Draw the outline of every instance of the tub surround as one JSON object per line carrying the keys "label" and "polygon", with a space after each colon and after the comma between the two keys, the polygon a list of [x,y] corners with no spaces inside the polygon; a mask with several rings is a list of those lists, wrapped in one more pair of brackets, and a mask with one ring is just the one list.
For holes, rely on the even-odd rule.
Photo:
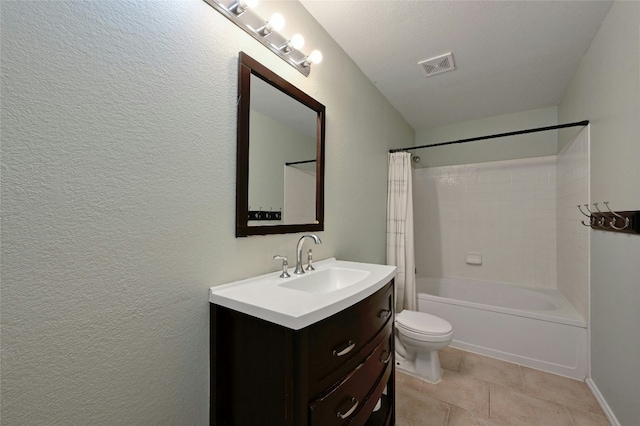
{"label": "tub surround", "polygon": [[[415,216],[429,218],[429,220],[415,220],[416,265],[419,275],[470,278],[550,288],[556,288],[556,228],[552,225],[556,219],[556,156],[545,157],[416,169],[413,182]],[[482,254],[482,266],[466,264],[465,257],[469,252]]]}
{"label": "tub surround", "polygon": [[[416,223],[416,262],[419,274],[425,276],[456,277],[485,280],[559,290],[573,306],[585,322],[588,317],[589,293],[589,229],[581,224],[575,205],[589,202],[588,180],[589,172],[589,127],[586,127],[556,156],[428,168],[415,170],[414,191],[416,210],[422,215],[435,219]],[[465,261],[472,252],[482,257],[482,264],[478,265]]]}
{"label": "tub surround", "polygon": [[578,312],[583,319],[587,320],[589,313],[589,259],[590,229],[582,225],[581,220],[587,218],[581,218],[576,215],[576,205],[590,203],[589,194],[589,134],[590,128],[584,128],[572,142],[564,147],[557,157],[557,196],[556,200],[557,252],[557,287]]}

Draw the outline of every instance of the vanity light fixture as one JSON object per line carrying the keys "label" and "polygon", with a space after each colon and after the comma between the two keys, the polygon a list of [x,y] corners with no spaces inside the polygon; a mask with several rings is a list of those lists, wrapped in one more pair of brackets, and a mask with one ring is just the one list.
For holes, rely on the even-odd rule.
{"label": "vanity light fixture", "polygon": [[280,33],[284,26],[285,20],[281,14],[275,13],[266,21],[257,14],[254,9],[258,5],[258,0],[203,0],[282,59],[307,77],[310,72],[311,64],[317,64],[321,62],[322,58],[320,51],[316,50],[307,55],[300,51],[304,44],[304,36],[295,33],[291,38],[287,38]]}

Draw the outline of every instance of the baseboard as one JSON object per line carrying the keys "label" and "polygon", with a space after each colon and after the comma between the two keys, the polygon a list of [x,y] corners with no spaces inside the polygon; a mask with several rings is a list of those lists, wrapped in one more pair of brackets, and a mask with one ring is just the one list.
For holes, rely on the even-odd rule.
{"label": "baseboard", "polygon": [[586,378],[585,382],[591,391],[612,426],[621,426],[613,412],[600,392],[596,385],[591,378]]}
{"label": "baseboard", "polygon": [[586,359],[584,362],[577,361],[575,366],[569,366],[552,363],[512,353],[491,349],[486,347],[458,341],[454,339],[449,347],[455,348],[512,363],[539,370],[566,377],[582,381],[586,379],[585,368]]}

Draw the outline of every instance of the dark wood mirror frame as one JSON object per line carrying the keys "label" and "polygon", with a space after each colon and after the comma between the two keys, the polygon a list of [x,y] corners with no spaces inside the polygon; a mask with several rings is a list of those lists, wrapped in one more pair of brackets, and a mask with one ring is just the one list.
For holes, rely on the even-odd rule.
{"label": "dark wood mirror frame", "polygon": [[[251,235],[260,235],[324,231],[324,175],[325,153],[325,107],[314,99],[279,76],[243,52],[239,53],[238,79],[237,149],[236,210],[236,237],[243,237]],[[248,226],[249,195],[249,153],[251,78],[252,74],[284,93],[300,102],[317,113],[316,173],[316,223],[254,226]]]}

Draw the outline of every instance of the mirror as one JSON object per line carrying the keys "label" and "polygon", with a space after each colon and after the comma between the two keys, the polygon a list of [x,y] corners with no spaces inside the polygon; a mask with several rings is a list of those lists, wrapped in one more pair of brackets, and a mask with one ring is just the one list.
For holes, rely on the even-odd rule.
{"label": "mirror", "polygon": [[236,233],[237,237],[257,235],[318,231],[323,231],[324,203],[324,129],[325,107],[315,100],[274,73],[243,52],[239,52],[239,65],[237,144]]}

